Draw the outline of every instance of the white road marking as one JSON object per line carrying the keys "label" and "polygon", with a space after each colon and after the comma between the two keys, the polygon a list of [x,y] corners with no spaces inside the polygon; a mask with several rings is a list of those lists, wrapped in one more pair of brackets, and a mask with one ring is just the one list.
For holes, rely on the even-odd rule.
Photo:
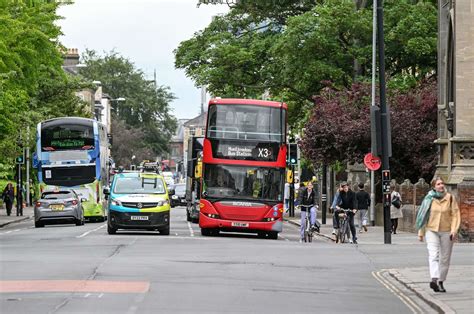
{"label": "white road marking", "polygon": [[23,230],[27,230],[32,228],[34,227],[27,227],[29,228],[24,228],[11,230],[1,233],[0,234],[1,235],[8,234],[14,232],[22,231]]}
{"label": "white road marking", "polygon": [[187,222],[190,233],[190,236],[193,237],[194,237],[194,232],[192,228],[192,226],[190,222]]}
{"label": "white road marking", "polygon": [[78,236],[75,237],[77,238],[81,238],[87,236],[87,235],[100,229],[105,227],[106,225],[105,223],[100,226],[96,228],[83,233],[84,234],[82,234]]}
{"label": "white road marking", "polygon": [[384,270],[376,272],[371,272],[375,279],[376,279],[403,302],[408,307],[409,307],[412,312],[416,314],[419,313],[423,313],[423,310],[407,296],[401,291],[396,287],[384,278],[381,274]]}
{"label": "white road marking", "polygon": [[175,236],[178,236],[178,233],[175,233]]}
{"label": "white road marking", "polygon": [[92,294],[88,293],[84,295],[84,298],[87,298]]}
{"label": "white road marking", "polygon": [[101,293],[98,297],[98,298],[102,298],[104,294],[105,293]]}

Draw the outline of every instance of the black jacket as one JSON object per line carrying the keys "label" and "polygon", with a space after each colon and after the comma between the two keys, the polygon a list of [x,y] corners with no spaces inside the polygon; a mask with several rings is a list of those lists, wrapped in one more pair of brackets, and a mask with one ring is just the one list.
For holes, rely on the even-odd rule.
{"label": "black jacket", "polygon": [[[312,190],[310,194],[308,196],[308,189],[306,188],[301,191],[300,192],[298,196],[298,204],[303,205],[311,205],[315,206],[318,205],[318,199],[317,194],[314,188]],[[303,211],[307,211],[305,207],[301,207],[302,212]]]}
{"label": "black jacket", "polygon": [[356,193],[357,209],[368,209],[368,208],[370,205],[370,197],[369,193],[364,190],[360,190]]}
{"label": "black jacket", "polygon": [[348,192],[342,191],[341,193],[340,191],[341,203],[339,206],[344,209],[356,209],[357,207],[355,194],[352,190],[348,190]]}

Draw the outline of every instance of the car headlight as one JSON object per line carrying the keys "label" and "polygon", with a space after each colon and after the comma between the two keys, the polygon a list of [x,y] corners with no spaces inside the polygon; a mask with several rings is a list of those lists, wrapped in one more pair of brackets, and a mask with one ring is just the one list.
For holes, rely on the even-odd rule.
{"label": "car headlight", "polygon": [[176,200],[177,198],[178,200],[178,196],[176,195],[172,195],[172,199]]}
{"label": "car headlight", "polygon": [[159,201],[157,204],[157,206],[163,206],[169,204],[169,200],[162,200],[164,201]]}
{"label": "car headlight", "polygon": [[122,204],[119,200],[113,199],[111,199],[111,204],[117,206],[122,206]]}

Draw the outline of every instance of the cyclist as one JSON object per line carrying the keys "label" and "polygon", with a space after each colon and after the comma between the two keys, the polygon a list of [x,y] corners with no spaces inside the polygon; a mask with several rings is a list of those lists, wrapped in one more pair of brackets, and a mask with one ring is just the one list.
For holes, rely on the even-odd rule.
{"label": "cyclist", "polygon": [[301,190],[298,196],[298,203],[301,207],[301,215],[300,240],[302,243],[304,236],[305,221],[307,213],[307,210],[309,210],[310,217],[310,221],[312,230],[317,230],[317,227],[315,227],[316,219],[316,211],[318,202],[319,202],[317,193],[313,188],[313,184],[310,180],[305,188]]}
{"label": "cyclist", "polygon": [[349,221],[349,224],[352,236],[351,243],[357,244],[356,229],[354,223],[354,218],[356,211],[356,198],[355,193],[351,190],[346,182],[341,183],[343,190],[340,194],[341,202],[339,206],[342,209],[351,210],[347,212]]}
{"label": "cyclist", "polygon": [[333,211],[333,229],[332,234],[335,235],[336,235],[336,229],[339,229],[338,218],[338,214],[340,213],[339,206],[341,202],[340,194],[343,190],[343,189],[342,185],[340,185],[334,197],[331,207],[330,207]]}

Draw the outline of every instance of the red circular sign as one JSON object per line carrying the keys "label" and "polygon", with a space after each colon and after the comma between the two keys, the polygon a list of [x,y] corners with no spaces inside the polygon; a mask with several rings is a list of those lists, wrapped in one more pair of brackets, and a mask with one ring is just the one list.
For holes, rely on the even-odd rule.
{"label": "red circular sign", "polygon": [[376,156],[371,153],[369,153],[365,155],[364,159],[364,163],[367,168],[372,171],[376,171],[376,170],[380,169],[381,165],[381,161],[380,157]]}

